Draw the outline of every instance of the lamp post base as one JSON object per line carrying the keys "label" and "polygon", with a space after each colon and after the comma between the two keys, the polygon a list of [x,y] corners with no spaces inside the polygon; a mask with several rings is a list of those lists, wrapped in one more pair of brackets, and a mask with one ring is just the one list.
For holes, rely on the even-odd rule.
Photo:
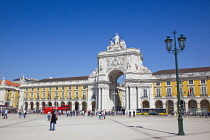
{"label": "lamp post base", "polygon": [[179,130],[178,135],[185,135],[183,128],[183,120],[181,116],[179,116],[178,119],[178,126]]}

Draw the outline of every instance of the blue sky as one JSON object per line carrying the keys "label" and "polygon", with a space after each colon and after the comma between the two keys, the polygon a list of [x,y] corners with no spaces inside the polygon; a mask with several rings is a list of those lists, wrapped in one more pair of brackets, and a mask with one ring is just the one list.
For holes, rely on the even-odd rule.
{"label": "blue sky", "polygon": [[208,0],[82,0],[0,0],[0,55],[1,59],[0,64],[0,80],[4,77],[8,80],[12,80],[24,76],[28,78],[43,79],[51,77],[57,78],[64,77],[87,76],[97,67],[97,56],[100,51],[106,51],[106,48],[109,44],[111,38],[117,33],[125,40],[128,48],[134,47],[140,49],[144,58],[143,65],[153,72],[160,70],[175,69],[174,59],[174,55],[168,53],[165,48],[164,40],[167,36],[171,36],[174,29],[177,31],[177,37],[182,33],[187,39],[187,43],[184,52],[179,54],[179,68],[205,67],[210,66],[210,1]]}

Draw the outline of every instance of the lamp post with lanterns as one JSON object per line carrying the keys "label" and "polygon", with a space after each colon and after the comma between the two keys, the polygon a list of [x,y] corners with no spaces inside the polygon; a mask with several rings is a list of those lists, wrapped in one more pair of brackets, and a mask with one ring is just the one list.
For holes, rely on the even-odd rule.
{"label": "lamp post with lanterns", "polygon": [[183,120],[181,110],[180,91],[179,93],[179,82],[178,65],[178,60],[177,55],[184,50],[186,42],[186,37],[185,37],[182,35],[180,35],[179,39],[178,37],[179,49],[176,47],[176,34],[177,32],[175,30],[172,32],[174,36],[174,47],[172,50],[172,43],[173,39],[172,38],[171,40],[169,35],[165,41],[166,49],[167,49],[169,53],[173,53],[175,56],[175,60],[176,74],[177,90],[178,107],[178,126],[179,130],[178,135],[185,135],[183,128]]}

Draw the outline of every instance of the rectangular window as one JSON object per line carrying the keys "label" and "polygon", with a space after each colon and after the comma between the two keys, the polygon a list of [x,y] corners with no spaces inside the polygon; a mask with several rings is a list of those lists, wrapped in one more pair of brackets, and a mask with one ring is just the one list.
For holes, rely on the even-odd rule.
{"label": "rectangular window", "polygon": [[193,84],[193,80],[189,80],[189,84]]}
{"label": "rectangular window", "polygon": [[75,98],[78,99],[78,92],[76,92],[76,94]]}
{"label": "rectangular window", "polygon": [[49,87],[50,92],[52,89],[52,87]]}
{"label": "rectangular window", "polygon": [[48,99],[51,99],[51,95],[52,94],[48,93]]}
{"label": "rectangular window", "polygon": [[83,99],[87,98],[86,97],[86,92],[83,92]]}
{"label": "rectangular window", "polygon": [[62,92],[62,99],[64,99],[64,92]]}
{"label": "rectangular window", "polygon": [[201,87],[201,94],[202,96],[206,96],[207,95],[206,92],[206,87]]}
{"label": "rectangular window", "polygon": [[43,99],[45,99],[45,93],[43,93]]}
{"label": "rectangular window", "polygon": [[58,87],[56,87],[56,90],[58,90]]}
{"label": "rectangular window", "polygon": [[169,97],[173,96],[171,94],[171,88],[167,88],[167,96]]}
{"label": "rectangular window", "polygon": [[206,82],[206,80],[201,80],[201,84],[205,84]]}
{"label": "rectangular window", "polygon": [[37,88],[38,92],[40,89],[41,88]]}
{"label": "rectangular window", "polygon": [[156,86],[160,86],[160,82],[156,82]]}
{"label": "rectangular window", "polygon": [[71,99],[71,92],[69,92],[69,99]]}
{"label": "rectangular window", "polygon": [[171,82],[169,81],[167,81],[167,85],[171,85]]}
{"label": "rectangular window", "polygon": [[7,96],[7,100],[10,100],[10,94],[8,92]]}
{"label": "rectangular window", "polygon": [[58,93],[56,91],[55,96],[55,98],[58,99]]}
{"label": "rectangular window", "polygon": [[147,89],[144,89],[143,92],[144,93],[144,97],[148,97],[147,94]]}
{"label": "rectangular window", "polygon": [[183,96],[182,87],[179,88],[180,96]]}
{"label": "rectangular window", "polygon": [[195,88],[191,87],[189,89],[189,96],[194,96],[194,89]]}
{"label": "rectangular window", "polygon": [[27,91],[28,91],[28,88],[24,89]]}
{"label": "rectangular window", "polygon": [[182,81],[179,81],[180,86],[182,83]]}
{"label": "rectangular window", "polygon": [[43,91],[45,91],[45,88],[43,88]]}
{"label": "rectangular window", "polygon": [[39,99],[39,93],[37,93],[37,99]]}
{"label": "rectangular window", "polygon": [[66,89],[64,88],[66,87],[62,87],[62,90]]}
{"label": "rectangular window", "polygon": [[156,89],[156,97],[161,97],[160,93],[160,89]]}
{"label": "rectangular window", "polygon": [[79,86],[76,86],[76,89],[79,89]]}
{"label": "rectangular window", "polygon": [[71,86],[69,86],[69,90],[71,90]]}
{"label": "rectangular window", "polygon": [[31,88],[32,91],[35,89]]}
{"label": "rectangular window", "polygon": [[87,86],[83,86],[83,89],[86,89]]}
{"label": "rectangular window", "polygon": [[33,98],[33,93],[31,93],[31,98]]}
{"label": "rectangular window", "polygon": [[28,93],[26,93],[25,96],[25,98],[28,98]]}

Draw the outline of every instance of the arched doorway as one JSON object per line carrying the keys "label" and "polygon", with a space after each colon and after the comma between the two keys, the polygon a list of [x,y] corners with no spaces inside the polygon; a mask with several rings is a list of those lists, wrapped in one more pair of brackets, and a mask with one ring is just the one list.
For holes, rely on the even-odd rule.
{"label": "arched doorway", "polygon": [[75,110],[79,110],[79,103],[77,102],[75,102]]}
{"label": "arched doorway", "polygon": [[28,110],[28,102],[25,102],[25,109]]}
{"label": "arched doorway", "polygon": [[83,111],[87,111],[87,103],[86,102],[82,102],[82,109]]}
{"label": "arched doorway", "polygon": [[36,110],[37,112],[40,108],[39,107],[39,102],[36,102]]}
{"label": "arched doorway", "polygon": [[[184,113],[186,111],[185,102],[186,101],[182,100],[180,101],[181,107],[181,113]],[[178,105],[178,101],[177,104]],[[179,106],[177,106],[177,107],[178,107]]]}
{"label": "arched doorway", "polygon": [[190,100],[188,103],[188,108],[197,108],[197,102],[194,100]]}
{"label": "arched doorway", "polygon": [[70,110],[72,110],[72,102],[68,102],[68,106],[70,107]]}
{"label": "arched doorway", "polygon": [[11,104],[8,102],[6,102],[5,105],[8,106]]}
{"label": "arched doorway", "polygon": [[52,106],[52,102],[48,102],[48,106]]}
{"label": "arched doorway", "polygon": [[163,102],[159,100],[155,102],[155,108],[163,108]]}
{"label": "arched doorway", "polygon": [[143,108],[150,108],[149,103],[148,101],[143,101]]}
{"label": "arched doorway", "polygon": [[46,103],[44,102],[42,102],[42,108],[43,110],[46,105]]}
{"label": "arched doorway", "polygon": [[57,107],[58,106],[58,102],[54,102],[54,106]]}
{"label": "arched doorway", "polygon": [[65,102],[61,102],[61,106],[65,106]]}
{"label": "arched doorway", "polygon": [[34,110],[34,103],[32,102],[30,102],[30,110]]}
{"label": "arched doorway", "polygon": [[208,111],[209,112],[210,112],[210,108],[209,101],[205,99],[203,100],[201,100],[200,104],[202,109],[207,109]]}
{"label": "arched doorway", "polygon": [[166,105],[166,112],[169,113],[173,113],[174,111],[174,104],[172,100],[167,100]]}
{"label": "arched doorway", "polygon": [[92,104],[92,111],[95,111],[96,109],[96,102],[94,101],[90,104]]}
{"label": "arched doorway", "polygon": [[[109,85],[109,97],[111,100],[112,110],[116,111],[122,109],[122,102],[120,97],[122,94],[123,93],[120,87],[124,78],[125,77],[123,72],[120,70],[115,70],[111,71],[108,75],[108,78],[111,83]],[[117,82],[121,82],[121,84],[119,83]]]}

